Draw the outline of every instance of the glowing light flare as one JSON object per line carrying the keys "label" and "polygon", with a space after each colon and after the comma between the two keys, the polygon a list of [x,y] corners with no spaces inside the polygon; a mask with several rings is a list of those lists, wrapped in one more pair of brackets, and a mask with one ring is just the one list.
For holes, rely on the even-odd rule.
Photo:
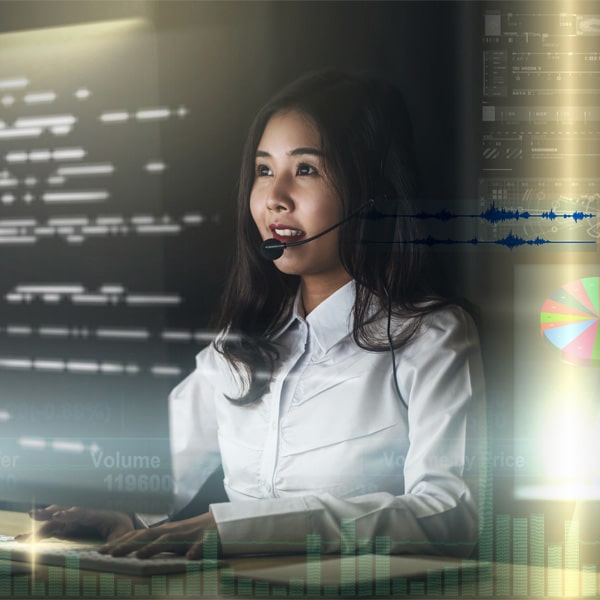
{"label": "glowing light flare", "polygon": [[575,399],[565,400],[561,403],[557,404],[554,409],[549,411],[548,420],[542,425],[541,448],[543,465],[545,476],[551,481],[562,488],[564,497],[577,497],[581,495],[582,485],[596,478],[600,474],[598,467],[597,451],[600,447],[595,434],[598,425],[592,415],[591,410],[584,406]]}

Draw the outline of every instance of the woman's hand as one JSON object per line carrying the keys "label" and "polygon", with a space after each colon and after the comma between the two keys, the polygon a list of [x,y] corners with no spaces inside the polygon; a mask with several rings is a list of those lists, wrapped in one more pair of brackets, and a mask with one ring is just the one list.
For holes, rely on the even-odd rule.
{"label": "woman's hand", "polygon": [[45,508],[32,511],[30,515],[34,520],[44,522],[34,533],[22,534],[15,538],[19,541],[28,541],[33,537],[40,539],[51,537],[66,539],[71,539],[91,537],[99,538],[109,541],[120,537],[134,529],[133,519],[130,515],[118,512],[52,505]]}
{"label": "woman's hand", "polygon": [[[162,552],[169,552],[184,555],[189,559],[199,559],[203,557],[203,543],[206,532],[214,531],[216,536],[217,527],[212,513],[208,512],[201,515],[184,520],[166,523],[157,527],[129,532],[99,549],[100,552],[114,556],[123,556],[134,552],[138,558],[147,558]],[[217,541],[217,555],[221,551]]]}

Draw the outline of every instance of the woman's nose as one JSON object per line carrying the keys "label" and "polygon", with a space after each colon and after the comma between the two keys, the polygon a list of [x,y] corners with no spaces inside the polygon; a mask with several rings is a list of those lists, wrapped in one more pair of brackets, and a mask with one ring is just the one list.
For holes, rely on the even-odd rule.
{"label": "woman's nose", "polygon": [[272,185],[269,188],[266,203],[268,209],[274,211],[288,211],[292,209],[293,205],[291,183],[286,175],[282,175],[274,178]]}

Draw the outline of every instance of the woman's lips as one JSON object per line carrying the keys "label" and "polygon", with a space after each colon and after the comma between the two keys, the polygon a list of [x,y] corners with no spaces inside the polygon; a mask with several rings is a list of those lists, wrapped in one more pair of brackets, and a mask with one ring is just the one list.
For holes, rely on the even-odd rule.
{"label": "woman's lips", "polygon": [[285,243],[289,243],[299,241],[306,235],[304,231],[284,225],[280,225],[271,225],[270,227],[271,233],[273,238],[281,242]]}

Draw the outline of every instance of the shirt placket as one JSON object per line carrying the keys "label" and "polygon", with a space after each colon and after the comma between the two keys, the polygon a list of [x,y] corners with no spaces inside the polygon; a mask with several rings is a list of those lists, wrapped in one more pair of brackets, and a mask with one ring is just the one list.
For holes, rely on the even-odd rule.
{"label": "shirt placket", "polygon": [[289,375],[296,366],[298,362],[306,353],[308,345],[308,328],[305,322],[301,322],[297,330],[293,335],[292,346],[293,350],[290,352],[289,356],[283,363],[271,386],[271,400],[267,416],[268,420],[260,470],[260,487],[264,497],[272,497],[276,495],[274,484],[280,441],[280,418],[285,398],[289,391],[284,388]]}

